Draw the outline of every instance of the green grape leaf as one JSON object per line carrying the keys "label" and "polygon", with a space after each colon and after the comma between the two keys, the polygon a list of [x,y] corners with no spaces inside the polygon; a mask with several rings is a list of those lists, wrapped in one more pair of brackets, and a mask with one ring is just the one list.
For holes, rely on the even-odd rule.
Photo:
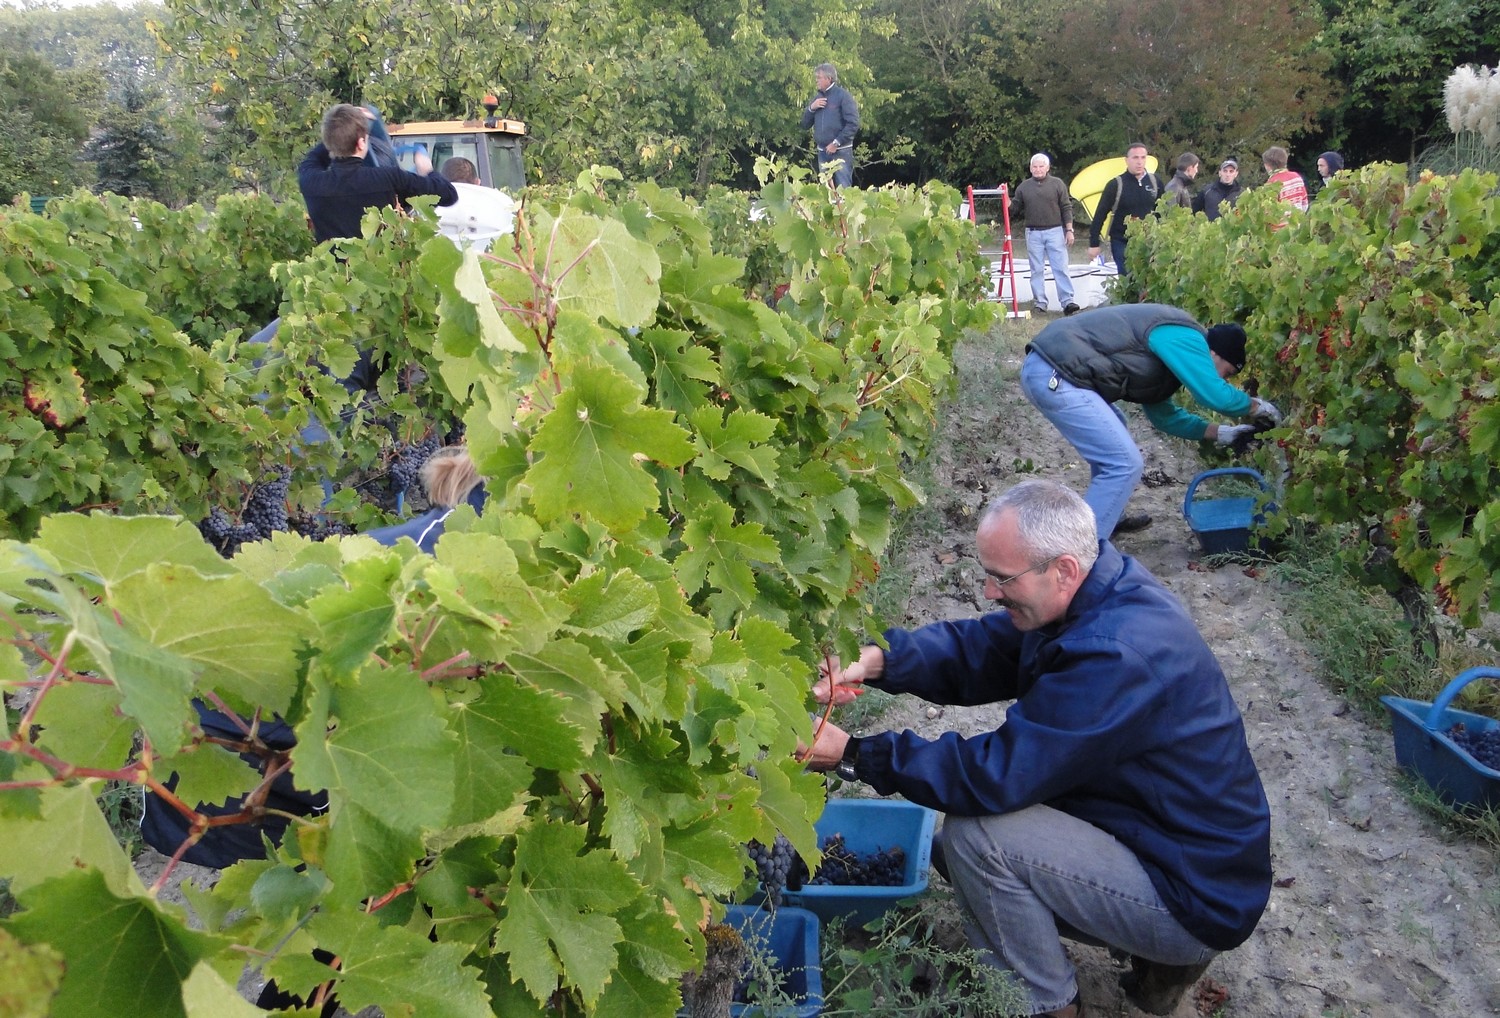
{"label": "green grape leaf", "polygon": [[348,563],[344,570],[345,584],[331,584],[307,604],[308,611],[322,628],[323,637],[320,643],[320,665],[337,674],[348,674],[357,671],[390,635],[399,608],[392,596],[398,594],[403,568],[399,555],[369,555]]}
{"label": "green grape leaf", "polygon": [[383,894],[414,876],[414,861],[422,857],[424,850],[420,835],[414,831],[404,817],[361,801],[340,802],[332,807],[333,822],[329,830],[323,865],[332,882],[328,896],[331,904],[354,908],[364,899]]}
{"label": "green grape leaf", "polygon": [[539,1001],[550,997],[562,976],[578,989],[586,1007],[592,1010],[616,966],[622,929],[612,914],[639,897],[640,889],[620,862],[603,852],[584,852],[586,832],[582,827],[542,821],[518,834],[515,869],[505,895],[503,915],[496,930],[495,948],[506,953],[512,972]]}
{"label": "green grape leaf", "polygon": [[10,1018],[47,1018],[54,1013],[51,1003],[64,975],[65,961],[59,953],[45,944],[29,945],[23,943],[0,926],[0,971],[7,975],[0,989],[0,1013]]}
{"label": "green grape leaf", "polygon": [[319,870],[311,868],[298,869],[284,864],[273,864],[258,875],[250,889],[250,899],[258,914],[276,927],[295,921],[310,910],[329,891],[330,883],[326,875]]}
{"label": "green grape leaf", "polygon": [[176,754],[153,761],[153,773],[159,777],[175,772],[179,778],[174,793],[188,804],[222,804],[229,798],[242,796],[258,785],[261,779],[259,773],[236,753],[212,743],[201,743]]}
{"label": "green grape leaf", "polygon": [[[629,940],[621,946],[622,962],[616,969],[591,1014],[595,1018],[639,1018],[643,1015],[665,1015],[677,1013],[682,1001],[679,980],[682,972],[693,966],[692,958],[677,970],[677,978],[665,979],[654,976],[644,969],[660,957],[660,947]],[[687,941],[680,930],[668,930],[667,935],[673,935],[686,946]],[[654,929],[647,931],[649,936],[661,936],[664,931]]]}
{"label": "green grape leaf", "polygon": [[581,578],[564,592],[564,599],[574,607],[566,627],[576,633],[585,633],[623,642],[645,625],[656,615],[659,604],[656,589],[632,571],[622,570],[610,574],[597,572]]}
{"label": "green grape leaf", "polygon": [[118,711],[123,697],[115,686],[79,681],[58,683],[48,690],[35,715],[35,721],[44,729],[38,741],[40,747],[72,765],[80,767],[115,768],[122,766],[130,757],[136,725]]}
{"label": "green grape leaf", "polygon": [[766,445],[776,431],[776,421],[768,416],[744,410],[731,411],[726,418],[716,408],[704,407],[693,412],[689,417],[697,433],[696,445],[699,454],[694,463],[695,467],[714,480],[723,481],[729,477],[732,466],[738,466],[767,483],[775,483],[778,458],[777,450]]}
{"label": "green grape leaf", "polygon": [[108,586],[160,562],[172,562],[195,570],[204,576],[226,576],[236,572],[235,567],[220,556],[205,542],[195,527],[177,518],[140,516],[126,517],[95,512],[88,514],[61,514],[44,518],[34,544],[53,555],[65,571],[97,577]]}
{"label": "green grape leaf", "polygon": [[428,568],[423,577],[440,604],[450,612],[491,629],[504,638],[504,647],[518,646],[535,653],[567,618],[568,608],[555,594],[529,584],[521,577],[515,552],[504,539],[489,534],[446,531],[437,549],[437,566]]}
{"label": "green grape leaf", "polygon": [[697,506],[683,533],[683,542],[686,548],[676,559],[675,568],[680,582],[689,595],[695,594],[707,584],[725,593],[736,608],[748,608],[756,600],[755,569],[761,565],[771,566],[780,565],[780,549],[759,523],[733,524],[734,509],[725,502],[715,501]]}
{"label": "green grape leaf", "polygon": [[[466,247],[463,252],[461,262],[453,276],[454,287],[459,295],[473,306],[476,312],[479,338],[490,349],[524,354],[526,348],[512,333],[500,316],[483,272],[479,253],[471,247]],[[427,247],[438,246],[441,242],[435,237]]]}
{"label": "green grape leaf", "polygon": [[52,1005],[57,1015],[111,1015],[126,1018],[167,1018],[185,1014],[180,986],[200,961],[227,947],[229,942],[213,935],[191,931],[145,896],[119,896],[110,890],[99,871],[90,869],[55,877],[19,896],[26,909],[10,920],[9,927],[23,942],[48,944],[65,958],[66,972]]}
{"label": "green grape leaf", "polygon": [[300,787],[327,789],[335,805],[357,802],[411,834],[441,824],[451,807],[455,742],[442,719],[440,705],[418,676],[411,672],[372,666],[365,669],[355,686],[334,688],[323,682],[309,703],[308,716],[297,728],[298,743],[292,753]]}
{"label": "green grape leaf", "polygon": [[640,461],[653,460],[667,466],[680,466],[692,457],[692,446],[685,432],[672,421],[669,412],[641,406],[639,389],[617,371],[597,365],[581,365],[540,425],[530,447],[540,458],[526,473],[534,505],[545,522],[576,512],[585,512],[614,531],[629,529],[655,507],[658,499],[656,484]]}
{"label": "green grape leaf", "polygon": [[[93,655],[102,671],[116,683],[123,695],[121,704],[126,713],[137,720],[157,751],[168,754],[175,753],[182,745],[188,733],[184,717],[195,675],[192,662],[159,648],[135,632],[93,617],[74,616],[80,628],[75,630]],[[68,591],[70,598],[77,592]]]}
{"label": "green grape leaf", "polygon": [[121,897],[142,893],[144,889],[99,808],[90,786],[81,784],[40,790],[40,814],[32,817],[14,816],[0,811],[0,842],[6,849],[0,856],[0,875],[11,880],[11,891],[18,898],[37,883],[84,869],[102,871],[109,887]]}
{"label": "green grape leaf", "polygon": [[712,352],[706,347],[695,343],[693,334],[687,331],[649,328],[642,331],[640,339],[652,356],[652,377],[656,403],[659,407],[684,415],[708,402],[710,387],[720,384],[721,374]]}
{"label": "green grape leaf", "polygon": [[570,639],[552,640],[538,654],[513,653],[505,662],[516,676],[536,689],[555,691],[563,695],[567,703],[565,717],[579,731],[580,747],[586,753],[591,753],[599,734],[599,717],[607,708],[622,706],[629,692],[620,676],[604,666],[587,646]]}
{"label": "green grape leaf", "polygon": [[625,328],[647,324],[654,318],[658,302],[661,262],[654,247],[632,236],[620,220],[603,220],[571,208],[564,208],[556,220],[543,210],[536,214],[537,237],[547,236],[546,247],[550,255],[547,270],[558,306],[578,311],[591,318],[599,317]]}
{"label": "green grape leaf", "polygon": [[426,936],[404,928],[380,925],[377,917],[348,912],[330,911],[317,913],[309,923],[309,929],[318,939],[319,944],[341,958],[336,990],[341,1002],[350,1012],[377,1005],[388,1018],[492,1018],[493,1013],[477,971],[464,963],[470,948],[459,944],[433,943]]}
{"label": "green grape leaf", "polygon": [[555,690],[541,690],[520,685],[514,677],[507,675],[489,675],[480,680],[480,696],[474,699],[454,706],[456,731],[466,732],[472,743],[506,748],[522,757],[533,766],[560,771],[577,770],[585,760],[580,729],[566,718],[567,698]]}
{"label": "green grape leaf", "polygon": [[180,989],[187,1018],[266,1018],[266,1012],[246,1000],[236,987],[217,972],[207,962],[199,962],[192,970]]}
{"label": "green grape leaf", "polygon": [[304,614],[280,605],[263,588],[246,576],[208,577],[189,568],[163,563],[135,573],[118,582],[114,600],[115,609],[154,644],[205,669],[204,684],[220,692],[235,707],[250,714],[257,706],[278,714],[286,711],[300,676],[299,653],[315,631],[311,622]]}

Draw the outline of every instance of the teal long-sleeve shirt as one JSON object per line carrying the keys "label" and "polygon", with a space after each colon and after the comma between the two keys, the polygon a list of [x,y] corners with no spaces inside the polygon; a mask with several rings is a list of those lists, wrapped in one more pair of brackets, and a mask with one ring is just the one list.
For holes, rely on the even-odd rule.
{"label": "teal long-sleeve shirt", "polygon": [[[1251,405],[1251,399],[1245,392],[1219,377],[1204,336],[1192,328],[1174,324],[1164,324],[1151,329],[1146,344],[1154,355],[1161,359],[1199,404],[1233,417],[1245,416]],[[1202,440],[1210,423],[1169,400],[1142,406],[1152,426],[1165,433],[1188,440]]]}

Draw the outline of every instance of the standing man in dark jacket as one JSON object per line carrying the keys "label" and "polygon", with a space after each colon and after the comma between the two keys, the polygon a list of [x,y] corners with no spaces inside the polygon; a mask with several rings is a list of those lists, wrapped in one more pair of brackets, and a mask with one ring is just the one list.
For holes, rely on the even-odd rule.
{"label": "standing man in dark jacket", "polygon": [[1150,515],[1122,516],[1143,469],[1142,456],[1115,402],[1123,400],[1140,404],[1154,428],[1189,441],[1211,439],[1228,446],[1253,426],[1213,424],[1173,403],[1172,396],[1185,386],[1199,404],[1229,416],[1265,416],[1279,421],[1279,411],[1269,402],[1253,398],[1226,381],[1246,364],[1244,329],[1235,323],[1206,328],[1181,309],[1160,304],[1137,304],[1100,308],[1049,324],[1029,343],[1019,378],[1026,396],[1090,464],[1091,478],[1085,498],[1096,517],[1100,539],[1150,526]]}
{"label": "standing man in dark jacket", "polygon": [[1194,210],[1203,212],[1208,220],[1213,221],[1220,217],[1223,204],[1232,209],[1245,189],[1238,177],[1238,162],[1232,158],[1225,158],[1218,167],[1218,179],[1207,186],[1194,200]]}
{"label": "standing man in dark jacket", "polygon": [[370,145],[370,114],[364,109],[348,104],[337,104],[324,113],[321,142],[310,151],[298,167],[298,181],[317,242],[359,236],[362,216],[367,208],[399,205],[402,200],[418,195],[437,194],[440,206],[452,205],[459,198],[452,184],[434,171],[426,153],[417,153],[417,174],[392,166],[373,166],[364,161]]}
{"label": "standing man in dark jacket", "polygon": [[1192,208],[1193,198],[1192,186],[1200,168],[1200,158],[1191,152],[1184,152],[1178,157],[1175,174],[1165,187],[1165,191],[1172,203],[1183,208]]}
{"label": "standing man in dark jacket", "polygon": [[843,187],[852,185],[854,139],[860,125],[859,109],[849,92],[837,84],[837,70],[831,63],[822,63],[815,70],[816,92],[805,109],[801,122],[802,130],[812,128],[817,154],[817,168],[821,174],[831,162],[841,161],[842,165],[833,171],[834,186]]}
{"label": "standing man in dark jacket", "polygon": [[1154,212],[1158,200],[1166,190],[1161,180],[1147,169],[1148,146],[1138,142],[1128,146],[1125,156],[1127,171],[1106,184],[1099,201],[1091,230],[1088,256],[1091,261],[1100,254],[1102,226],[1107,213],[1110,223],[1109,234],[1112,256],[1119,274],[1125,276],[1126,226],[1130,218],[1142,218]]}
{"label": "standing man in dark jacket", "polygon": [[897,794],[946,814],[935,862],[954,885],[971,943],[1014,973],[1036,1013],[1071,1018],[1080,1012],[1076,976],[1059,936],[1104,943],[1134,956],[1126,990],[1138,1007],[1168,1015],[1217,952],[1233,949],[1250,937],[1268,901],[1271,884],[1268,805],[1225,674],[1180,603],[1139,563],[1096,538],[1092,513],[1076,493],[1058,482],[1031,479],[1005,492],[986,509],[978,528],[976,553],[986,576],[985,592],[1003,611],[886,633],[889,650],[867,645],[856,663],[823,676],[814,690],[818,700],[849,703],[866,685],[939,703],[972,705],[1015,699],[998,730],[966,738],[952,732],[930,741],[909,731],[851,737],[831,723],[822,727],[808,756],[811,767],[867,782],[882,795]]}
{"label": "standing man in dark jacket", "polygon": [[1036,310],[1047,311],[1045,266],[1050,261],[1060,308],[1068,316],[1081,310],[1074,299],[1074,290],[1069,271],[1068,248],[1074,238],[1072,205],[1067,186],[1058,178],[1050,175],[1051,158],[1042,152],[1033,155],[1030,164],[1031,177],[1016,186],[1012,211],[1025,222],[1025,235],[1030,271],[1030,283]]}

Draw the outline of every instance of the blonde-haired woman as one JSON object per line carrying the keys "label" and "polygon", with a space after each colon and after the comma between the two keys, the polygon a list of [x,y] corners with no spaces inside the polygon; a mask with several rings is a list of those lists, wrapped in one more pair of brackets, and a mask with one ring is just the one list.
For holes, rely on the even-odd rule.
{"label": "blonde-haired woman", "polygon": [[366,536],[391,547],[403,538],[410,538],[425,552],[432,553],[444,530],[445,521],[458,505],[467,503],[478,513],[482,512],[487,498],[484,480],[478,473],[465,446],[447,446],[434,453],[421,468],[419,475],[433,508],[402,523],[367,532]]}

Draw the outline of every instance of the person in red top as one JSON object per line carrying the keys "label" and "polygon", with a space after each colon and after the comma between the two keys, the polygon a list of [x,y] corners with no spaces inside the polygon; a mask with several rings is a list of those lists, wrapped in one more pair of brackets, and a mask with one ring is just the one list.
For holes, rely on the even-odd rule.
{"label": "person in red top", "polygon": [[1274,146],[1263,152],[1263,164],[1268,177],[1268,184],[1278,188],[1281,201],[1297,209],[1305,211],[1309,205],[1309,197],[1305,182],[1301,175],[1287,168],[1288,152],[1284,147]]}

